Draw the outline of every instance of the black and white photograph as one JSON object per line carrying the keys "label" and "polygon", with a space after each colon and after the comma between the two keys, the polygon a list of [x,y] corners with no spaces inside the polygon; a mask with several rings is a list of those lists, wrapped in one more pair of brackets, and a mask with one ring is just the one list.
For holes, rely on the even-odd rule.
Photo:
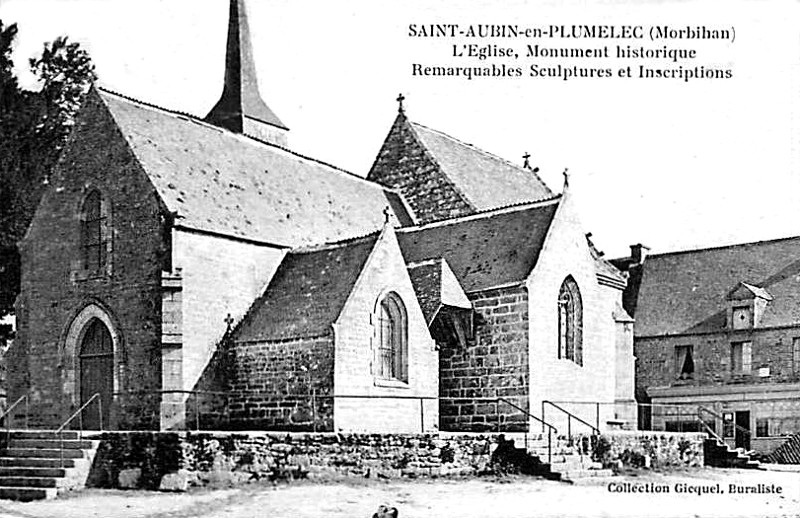
{"label": "black and white photograph", "polygon": [[772,0],[466,0],[0,0],[0,518],[167,517],[408,518],[800,516],[800,24],[800,2]]}

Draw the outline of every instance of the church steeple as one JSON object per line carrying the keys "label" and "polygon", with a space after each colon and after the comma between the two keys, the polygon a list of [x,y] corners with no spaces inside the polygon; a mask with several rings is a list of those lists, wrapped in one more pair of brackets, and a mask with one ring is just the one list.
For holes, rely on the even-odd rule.
{"label": "church steeple", "polygon": [[230,9],[227,44],[224,88],[220,99],[205,118],[207,122],[230,130],[234,132],[246,134],[285,147],[288,129],[261,98],[258,87],[245,5],[245,0],[230,0]]}

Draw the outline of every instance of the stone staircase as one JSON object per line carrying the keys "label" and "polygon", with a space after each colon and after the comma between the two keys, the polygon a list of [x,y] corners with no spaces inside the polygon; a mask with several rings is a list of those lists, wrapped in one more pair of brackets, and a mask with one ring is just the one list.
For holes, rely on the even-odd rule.
{"label": "stone staircase", "polygon": [[492,455],[492,463],[497,470],[502,473],[517,473],[525,475],[542,477],[549,480],[561,480],[560,474],[552,471],[549,464],[543,461],[537,456],[531,454],[523,447],[516,447],[515,443],[515,439],[506,439],[500,435],[497,446]]}
{"label": "stone staircase", "polygon": [[61,442],[53,431],[12,431],[8,443],[0,451],[0,499],[8,499],[24,501],[52,498],[62,492],[84,488],[99,441],[86,439],[80,440],[77,432],[63,431],[63,467],[61,459]]}
{"label": "stone staircase", "polygon": [[[615,475],[612,470],[603,468],[602,464],[591,460],[591,454],[581,453],[581,448],[564,437],[553,437],[551,448],[551,460],[549,466],[552,472],[560,474],[560,480],[573,483],[580,480],[598,477],[607,477]],[[528,452],[542,459],[547,459],[548,451],[547,434],[536,435],[528,435],[526,447]]]}
{"label": "stone staircase", "polygon": [[750,455],[740,448],[732,448],[723,441],[716,437],[709,437],[704,442],[704,462],[706,466],[729,468],[752,469],[760,469],[760,463],[752,459]]}

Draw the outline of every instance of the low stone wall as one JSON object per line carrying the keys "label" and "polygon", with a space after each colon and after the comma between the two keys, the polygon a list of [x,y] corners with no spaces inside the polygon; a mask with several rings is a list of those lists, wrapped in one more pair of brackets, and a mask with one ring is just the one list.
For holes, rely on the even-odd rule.
{"label": "low stone wall", "polygon": [[96,455],[88,482],[88,486],[105,488],[134,487],[157,489],[165,475],[178,473],[190,480],[220,480],[234,482],[263,478],[276,479],[306,478],[369,477],[394,478],[481,474],[488,471],[497,437],[489,435],[465,435],[441,437],[436,435],[394,435],[311,433],[284,434],[252,432],[246,433],[134,432],[109,432],[101,435],[101,444]]}
{"label": "low stone wall", "polygon": [[608,466],[649,467],[657,468],[682,466],[689,467],[698,467],[704,464],[703,445],[707,435],[703,433],[679,433],[655,431],[615,431],[602,433],[598,438],[591,440],[594,459]]}

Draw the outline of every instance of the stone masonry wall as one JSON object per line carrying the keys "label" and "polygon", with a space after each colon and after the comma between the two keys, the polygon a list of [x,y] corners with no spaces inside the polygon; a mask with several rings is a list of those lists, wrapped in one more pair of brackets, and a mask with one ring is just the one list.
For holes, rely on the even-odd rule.
{"label": "stone masonry wall", "polygon": [[[115,325],[120,344],[114,362],[117,390],[137,389],[158,390],[161,385],[160,350],[160,283],[161,271],[169,251],[163,240],[164,226],[158,198],[98,97],[90,95],[69,143],[50,179],[50,184],[22,246],[22,277],[18,311],[19,336],[15,343],[9,375],[11,399],[30,391],[32,425],[55,427],[79,405],[80,389],[78,376],[66,373],[79,366],[76,358],[64,350],[65,337],[72,321],[90,303],[104,308]],[[83,201],[90,189],[98,189],[109,206],[111,234],[110,267],[99,275],[89,276],[81,270],[80,214]],[[141,402],[126,406],[127,419],[139,426],[158,426],[152,420],[159,410]]]}
{"label": "stone masonry wall", "polygon": [[[302,431],[306,430],[331,431],[333,426],[333,400],[329,397],[333,392],[334,348],[332,335],[322,337],[274,342],[250,343],[236,343],[228,352],[229,394],[228,398],[230,427],[234,429],[257,430],[261,429]],[[314,406],[312,407],[311,391],[315,391]]]}
{"label": "stone masonry wall", "polygon": [[363,478],[367,476],[387,478],[483,474],[488,471],[496,439],[487,435],[471,435],[440,437],[436,435],[370,434],[345,434],[205,433],[162,432],[158,433],[107,433],[103,435],[88,481],[89,487],[118,488],[122,470],[138,470],[137,486],[157,490],[162,476],[181,470],[199,481],[219,479],[229,482],[246,481],[261,477],[273,479],[288,478],[326,479],[344,477]]}
{"label": "stone masonry wall", "polygon": [[528,364],[528,301],[527,290],[523,287],[511,287],[468,294],[475,308],[477,325],[475,342],[462,350],[456,345],[447,345],[440,350],[440,406],[442,431],[493,431],[499,429],[503,431],[527,431],[527,416],[509,405],[480,399],[485,398],[506,398],[521,408],[527,409],[530,384]]}
{"label": "stone masonry wall", "polygon": [[[800,337],[800,329],[766,329],[753,331],[749,333],[722,333],[688,336],[635,338],[636,374],[637,389],[657,386],[666,387],[674,384],[687,385],[718,385],[732,383],[740,384],[781,383],[800,383],[800,368],[795,369],[792,363],[792,346],[793,338]],[[731,372],[731,343],[751,340],[752,344],[751,372],[747,374],[735,374]],[[675,357],[675,346],[693,345],[694,374],[691,380],[679,380]],[[758,369],[763,366],[769,367],[769,376],[763,377],[758,376]]]}
{"label": "stone masonry wall", "polygon": [[368,179],[401,191],[420,223],[425,223],[475,213],[474,209],[469,205],[439,169],[439,167],[418,141],[405,115],[400,114],[396,119],[368,175]]}

